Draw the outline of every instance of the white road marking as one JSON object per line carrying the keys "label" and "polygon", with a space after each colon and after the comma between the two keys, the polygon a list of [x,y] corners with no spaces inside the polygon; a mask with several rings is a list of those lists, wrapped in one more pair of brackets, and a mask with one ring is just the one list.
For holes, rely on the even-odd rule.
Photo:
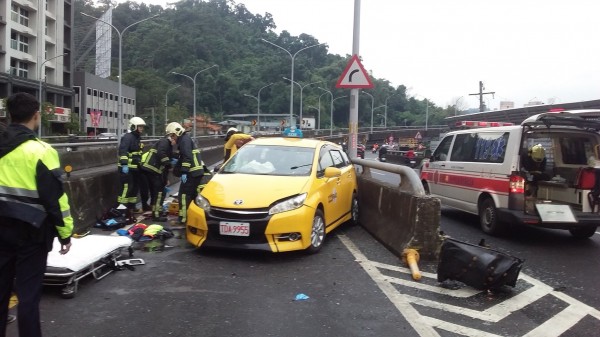
{"label": "white road marking", "polygon": [[[409,275],[410,269],[368,260],[366,256],[357,248],[351,240],[344,235],[338,234],[340,240],[354,256],[356,260],[417,332],[420,337],[435,337],[440,336],[434,328],[445,330],[459,335],[475,337],[501,337],[488,332],[421,315],[412,305],[416,305],[462,315],[485,322],[496,323],[516,312],[548,295],[554,296],[568,304],[566,308],[527,333],[522,337],[557,337],[571,328],[588,315],[600,321],[600,311],[581,302],[521,272],[518,280],[528,283],[531,287],[485,310],[476,310],[425,299],[401,293],[394,284],[430,292],[455,298],[467,298],[478,294],[482,292],[469,287],[451,290],[418,282],[410,281],[383,274],[380,269],[384,269],[398,272]],[[422,272],[422,277],[437,280],[437,274]]]}

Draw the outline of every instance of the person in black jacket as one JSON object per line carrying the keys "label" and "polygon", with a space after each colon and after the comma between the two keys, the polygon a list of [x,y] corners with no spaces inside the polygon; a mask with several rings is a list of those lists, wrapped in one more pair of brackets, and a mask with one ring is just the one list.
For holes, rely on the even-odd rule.
{"label": "person in black jacket", "polygon": [[144,153],[141,167],[143,172],[147,179],[149,187],[152,211],[152,221],[167,221],[166,217],[161,216],[162,206],[165,197],[164,190],[166,186],[168,170],[177,163],[177,159],[172,159],[173,155],[173,147],[176,143],[178,130],[183,130],[183,128],[179,123],[173,122],[168,125],[166,129],[166,136],[160,139],[148,152]]}
{"label": "person in black jacket", "polygon": [[205,174],[210,175],[201,159],[200,150],[196,148],[193,140],[187,132],[182,127],[174,133],[177,137],[177,142],[179,153],[178,163],[177,164],[180,169],[180,176],[181,182],[179,188],[178,198],[179,204],[179,223],[184,225],[187,221],[187,210],[190,204],[196,197],[201,187],[202,178]]}
{"label": "person in black jacket", "polygon": [[16,93],[8,98],[6,104],[12,124],[4,131],[0,133],[0,329],[0,336],[5,336],[9,301],[13,287],[16,291],[19,303],[17,308],[19,336],[41,336],[41,329],[39,305],[42,292],[42,284],[46,269],[48,252],[52,250],[54,238],[58,237],[61,255],[70,251],[73,224],[68,197],[64,192],[61,177],[63,171],[60,165],[58,153],[48,144],[38,139],[36,129],[40,126],[41,116],[38,110],[39,103],[35,97],[26,93]]}
{"label": "person in black jacket", "polygon": [[141,134],[146,124],[142,118],[138,117],[132,117],[129,122],[129,133],[124,134],[121,139],[118,152],[119,158],[118,168],[119,168],[121,187],[117,201],[127,207],[128,212],[127,217],[133,217],[133,212],[138,201],[138,196],[141,174],[139,170],[139,166],[141,162],[142,151]]}

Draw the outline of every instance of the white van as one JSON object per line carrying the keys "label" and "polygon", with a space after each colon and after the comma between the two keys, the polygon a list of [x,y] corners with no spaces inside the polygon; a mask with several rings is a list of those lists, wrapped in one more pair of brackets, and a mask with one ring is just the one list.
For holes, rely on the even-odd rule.
{"label": "white van", "polygon": [[[574,237],[581,238],[591,237],[600,223],[600,215],[598,211],[599,197],[590,191],[597,190],[588,183],[583,187],[579,181],[580,171],[594,164],[598,158],[600,121],[584,118],[574,110],[555,113],[544,113],[527,118],[521,125],[479,128],[449,132],[444,137],[430,158],[422,167],[421,178],[425,189],[433,196],[439,197],[443,205],[479,215],[481,228],[484,232],[494,235],[506,232],[510,224],[529,225],[548,228],[569,230]],[[535,160],[536,168],[531,168],[532,156],[530,150],[535,146],[536,151],[541,146],[544,157]],[[597,176],[592,168],[587,170],[593,177]]]}

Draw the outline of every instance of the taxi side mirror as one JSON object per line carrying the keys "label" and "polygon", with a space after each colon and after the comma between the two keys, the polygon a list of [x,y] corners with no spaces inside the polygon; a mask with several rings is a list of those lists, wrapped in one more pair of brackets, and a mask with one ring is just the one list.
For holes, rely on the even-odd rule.
{"label": "taxi side mirror", "polygon": [[341,176],[341,171],[339,168],[333,167],[327,167],[324,172],[324,177],[328,178],[332,178]]}

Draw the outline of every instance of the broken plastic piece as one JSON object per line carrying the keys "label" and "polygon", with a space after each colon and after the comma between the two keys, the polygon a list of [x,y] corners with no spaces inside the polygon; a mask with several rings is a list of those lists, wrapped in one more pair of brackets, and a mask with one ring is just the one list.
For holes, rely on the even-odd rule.
{"label": "broken plastic piece", "polygon": [[296,295],[295,300],[296,301],[300,301],[309,299],[309,296],[306,295],[302,293],[300,293]]}

